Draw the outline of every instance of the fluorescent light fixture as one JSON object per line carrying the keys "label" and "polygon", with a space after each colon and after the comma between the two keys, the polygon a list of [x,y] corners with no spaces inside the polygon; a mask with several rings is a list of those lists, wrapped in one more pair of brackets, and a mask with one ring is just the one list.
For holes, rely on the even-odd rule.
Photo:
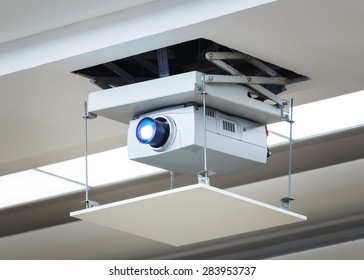
{"label": "fluorescent light fixture", "polygon": [[307,220],[307,218],[301,215],[213,187],[202,184],[197,184],[189,186],[166,191],[91,208],[70,213],[73,217],[147,238],[175,246],[181,246],[249,232],[288,224]]}
{"label": "fluorescent light fixture", "polygon": [[[0,177],[0,209],[32,202],[70,193],[84,190],[85,174],[85,159],[82,157],[76,159],[54,164],[31,170],[11,174]],[[163,170],[153,167],[132,161],[128,159],[126,147],[125,147],[89,156],[89,180],[90,186],[100,186],[112,183],[126,181],[135,179],[164,172]]]}
{"label": "fluorescent light fixture", "polygon": [[0,178],[0,208],[5,208],[26,203],[70,193],[84,189],[82,185],[65,180],[39,172],[35,170],[29,170],[2,176]]}
{"label": "fluorescent light fixture", "polygon": [[[364,90],[336,97],[302,105],[294,107],[293,112],[293,118],[294,122],[293,129],[293,139],[297,140],[316,137],[322,135],[328,134],[364,125],[364,121],[362,104],[364,104]],[[272,146],[288,142],[287,138],[289,138],[289,124],[286,122],[278,122],[280,123],[269,124],[268,128],[271,133],[268,138],[268,145]],[[277,136],[281,135],[285,137]]]}
{"label": "fluorescent light fixture", "polygon": [[[91,155],[88,157],[89,179],[89,185],[93,187],[105,185],[117,182],[122,182],[162,173],[164,170],[129,160],[128,157],[127,147],[123,147]],[[84,157],[71,160],[42,167],[39,170],[65,178],[85,184],[85,161]]]}

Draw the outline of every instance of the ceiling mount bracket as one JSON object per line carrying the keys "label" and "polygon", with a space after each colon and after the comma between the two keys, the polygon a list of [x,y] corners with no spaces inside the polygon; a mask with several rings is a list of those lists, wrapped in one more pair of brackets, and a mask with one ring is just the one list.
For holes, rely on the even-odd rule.
{"label": "ceiling mount bracket", "polygon": [[198,183],[208,185],[210,185],[210,178],[211,176],[216,174],[216,173],[211,171],[205,170],[198,172]]}
{"label": "ceiling mount bracket", "polygon": [[243,84],[250,85],[259,84],[286,85],[287,83],[287,79],[283,77],[267,77],[253,76],[237,75],[233,76],[229,75],[216,75],[208,74],[210,75],[206,75],[206,83],[212,83],[210,82],[221,83],[230,83]]}
{"label": "ceiling mount bracket", "polygon": [[215,174],[217,173],[208,170],[207,165],[207,137],[206,133],[207,129],[206,116],[206,94],[207,96],[206,87],[205,76],[204,74],[201,78],[202,82],[202,91],[201,96],[202,94],[203,112],[203,117],[204,137],[204,142],[203,153],[204,159],[203,157],[204,166],[204,170],[201,171],[197,173],[197,178],[199,183],[201,184],[210,185],[210,176]]}
{"label": "ceiling mount bracket", "polygon": [[[232,75],[233,76],[223,75],[206,75],[206,83],[212,82],[223,83],[235,83],[247,85],[255,92],[264,97],[274,102],[279,108],[283,108],[287,107],[288,102],[275,94],[263,86],[268,84],[273,85],[280,85],[285,86],[288,80],[284,77],[280,77],[277,72],[258,59],[239,52],[207,52],[205,56],[207,60]],[[245,60],[252,64],[259,69],[267,74],[270,77],[253,76],[253,77],[245,75],[222,60]]]}
{"label": "ceiling mount bracket", "polygon": [[287,117],[287,122],[288,122],[290,126],[289,145],[289,152],[288,173],[288,196],[281,199],[281,208],[286,210],[290,210],[291,204],[291,203],[294,199],[292,197],[292,160],[293,140],[293,122],[294,124],[293,117],[293,99],[291,99],[290,103],[290,107],[289,120]]}
{"label": "ceiling mount bracket", "polygon": [[289,197],[285,197],[280,200],[281,205],[280,203],[281,208],[286,210],[290,210],[291,202],[296,199]]}
{"label": "ceiling mount bracket", "polygon": [[84,203],[85,203],[85,207],[88,208],[92,208],[100,205],[100,203],[95,201],[89,200],[85,200],[81,202]]}
{"label": "ceiling mount bracket", "polygon": [[97,116],[97,114],[92,113],[88,111],[88,106],[87,102],[84,103],[85,113],[83,117],[85,121],[85,144],[84,148],[85,162],[85,199],[83,202],[85,203],[85,207],[87,208],[91,208],[100,205],[98,202],[89,200],[89,192],[88,171],[88,120],[91,119],[95,119]]}

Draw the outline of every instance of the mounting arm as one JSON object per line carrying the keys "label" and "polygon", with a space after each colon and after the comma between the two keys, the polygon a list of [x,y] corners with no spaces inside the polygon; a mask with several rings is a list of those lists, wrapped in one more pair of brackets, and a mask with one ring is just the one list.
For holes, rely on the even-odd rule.
{"label": "mounting arm", "polygon": [[[272,69],[265,64],[261,61],[255,58],[242,53],[236,52],[207,52],[206,55],[206,59],[220,68],[232,75],[206,75],[205,83],[209,83],[213,82],[218,83],[235,83],[247,85],[254,90],[268,99],[276,103],[278,107],[283,108],[287,106],[288,102],[270,91],[261,85],[263,84],[286,85],[287,83],[287,79],[283,77],[279,77],[277,72]],[[222,60],[238,60],[240,59],[247,60],[261,70],[268,74],[271,77],[263,77],[257,76],[251,77],[243,74],[233,67]]]}

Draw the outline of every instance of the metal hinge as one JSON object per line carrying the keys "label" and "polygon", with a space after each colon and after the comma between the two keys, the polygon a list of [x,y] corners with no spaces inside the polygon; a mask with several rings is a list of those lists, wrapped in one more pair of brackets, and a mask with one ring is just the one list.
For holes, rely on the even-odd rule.
{"label": "metal hinge", "polygon": [[[288,102],[261,85],[267,84],[282,85],[287,85],[287,79],[284,77],[280,77],[277,72],[272,69],[264,63],[258,59],[239,52],[208,52],[205,56],[207,60],[214,64],[225,71],[231,74],[233,76],[225,75],[205,75],[205,83],[232,83],[243,84],[248,86],[256,92],[261,95],[277,104],[281,108],[287,107]],[[251,76],[247,76],[243,74],[233,67],[222,60],[236,60],[238,59],[247,60],[261,70],[268,74],[270,77]]]}

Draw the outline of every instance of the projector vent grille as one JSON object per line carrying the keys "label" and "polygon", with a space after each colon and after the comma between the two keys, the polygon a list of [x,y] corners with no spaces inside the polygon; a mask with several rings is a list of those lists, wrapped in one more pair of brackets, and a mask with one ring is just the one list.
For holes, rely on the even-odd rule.
{"label": "projector vent grille", "polygon": [[216,115],[215,110],[214,110],[210,108],[206,108],[206,116],[209,116],[215,118]]}
{"label": "projector vent grille", "polygon": [[223,130],[229,131],[230,132],[235,133],[236,129],[235,128],[235,123],[229,122],[224,120],[222,121],[223,125]]}

